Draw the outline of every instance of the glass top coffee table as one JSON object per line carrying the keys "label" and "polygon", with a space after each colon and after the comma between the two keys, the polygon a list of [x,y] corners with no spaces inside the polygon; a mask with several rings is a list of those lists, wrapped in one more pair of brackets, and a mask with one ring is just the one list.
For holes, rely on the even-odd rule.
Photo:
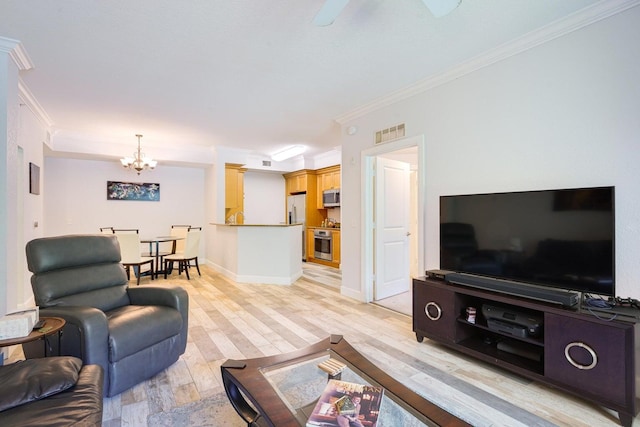
{"label": "glass top coffee table", "polygon": [[[221,367],[222,378],[227,395],[238,414],[251,426],[297,427],[304,426],[330,378],[336,378],[344,381],[384,387],[384,394],[376,427],[393,426],[470,426],[465,422],[420,396],[388,375],[359,353],[340,335],[332,335],[327,339],[303,349],[285,354],[245,360],[227,360]],[[347,366],[335,377],[322,370],[318,365],[329,359]],[[328,421],[326,426],[338,426],[337,422]]]}

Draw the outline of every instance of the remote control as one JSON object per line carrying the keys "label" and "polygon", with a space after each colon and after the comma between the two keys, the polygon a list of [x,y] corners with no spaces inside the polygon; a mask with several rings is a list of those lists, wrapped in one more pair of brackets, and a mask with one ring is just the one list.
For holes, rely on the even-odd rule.
{"label": "remote control", "polygon": [[38,329],[42,328],[45,324],[46,323],[45,320],[40,320],[34,325],[33,329]]}

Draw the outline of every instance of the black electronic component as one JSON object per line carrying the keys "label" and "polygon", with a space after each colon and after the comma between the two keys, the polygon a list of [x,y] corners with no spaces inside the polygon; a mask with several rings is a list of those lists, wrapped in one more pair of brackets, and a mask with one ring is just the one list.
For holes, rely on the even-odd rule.
{"label": "black electronic component", "polygon": [[428,270],[425,272],[426,276],[432,279],[439,280],[446,280],[446,276],[451,273],[453,273],[452,271],[444,270]]}
{"label": "black electronic component", "polygon": [[[496,329],[509,334],[521,337],[537,337],[542,335],[542,329],[543,321],[542,317],[523,311],[515,310],[510,307],[503,307],[490,304],[483,304],[482,309],[482,313],[487,322],[490,329]],[[500,323],[494,323],[496,321]]]}
{"label": "black electronic component", "polygon": [[462,273],[451,273],[446,275],[446,281],[450,283],[473,287],[500,292],[507,294],[558,304],[565,306],[573,306],[579,303],[579,293],[548,288],[516,282]]}
{"label": "black electronic component", "polygon": [[45,326],[46,321],[42,319],[38,321],[33,327],[34,331],[35,330],[39,329]]}

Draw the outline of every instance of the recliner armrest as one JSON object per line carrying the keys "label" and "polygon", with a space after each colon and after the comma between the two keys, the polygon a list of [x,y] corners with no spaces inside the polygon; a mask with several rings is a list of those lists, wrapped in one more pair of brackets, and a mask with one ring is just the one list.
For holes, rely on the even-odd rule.
{"label": "recliner armrest", "polygon": [[[66,323],[62,331],[63,342],[62,349],[63,354],[68,354],[81,358],[85,364],[97,364],[102,366],[106,371],[108,364],[108,324],[106,314],[98,309],[92,307],[74,306],[58,306],[40,309],[40,317],[59,317],[64,319]],[[74,349],[66,348],[65,341],[73,344]],[[73,342],[75,337],[82,342]],[[84,348],[84,354],[79,354]]]}
{"label": "recliner armrest", "polygon": [[183,312],[188,312],[188,294],[183,288],[176,286],[142,286],[128,289],[129,298],[132,305],[158,305],[171,307]]}
{"label": "recliner armrest", "polygon": [[183,322],[181,333],[181,339],[178,345],[181,352],[185,352],[188,330],[188,322],[189,300],[188,293],[182,287],[176,286],[150,286],[147,285],[133,288],[131,287],[127,290],[131,304],[136,305],[155,305],[166,306],[174,308],[180,312]]}

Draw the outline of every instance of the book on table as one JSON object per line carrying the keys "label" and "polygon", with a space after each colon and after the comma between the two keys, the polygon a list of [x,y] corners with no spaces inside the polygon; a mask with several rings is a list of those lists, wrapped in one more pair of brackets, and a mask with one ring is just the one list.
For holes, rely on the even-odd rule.
{"label": "book on table", "polygon": [[327,384],[306,423],[306,427],[316,427],[320,426],[333,427],[339,426],[338,418],[345,418],[352,421],[359,420],[361,425],[368,427],[375,427],[377,422],[384,390],[382,387],[355,383],[332,379]]}

